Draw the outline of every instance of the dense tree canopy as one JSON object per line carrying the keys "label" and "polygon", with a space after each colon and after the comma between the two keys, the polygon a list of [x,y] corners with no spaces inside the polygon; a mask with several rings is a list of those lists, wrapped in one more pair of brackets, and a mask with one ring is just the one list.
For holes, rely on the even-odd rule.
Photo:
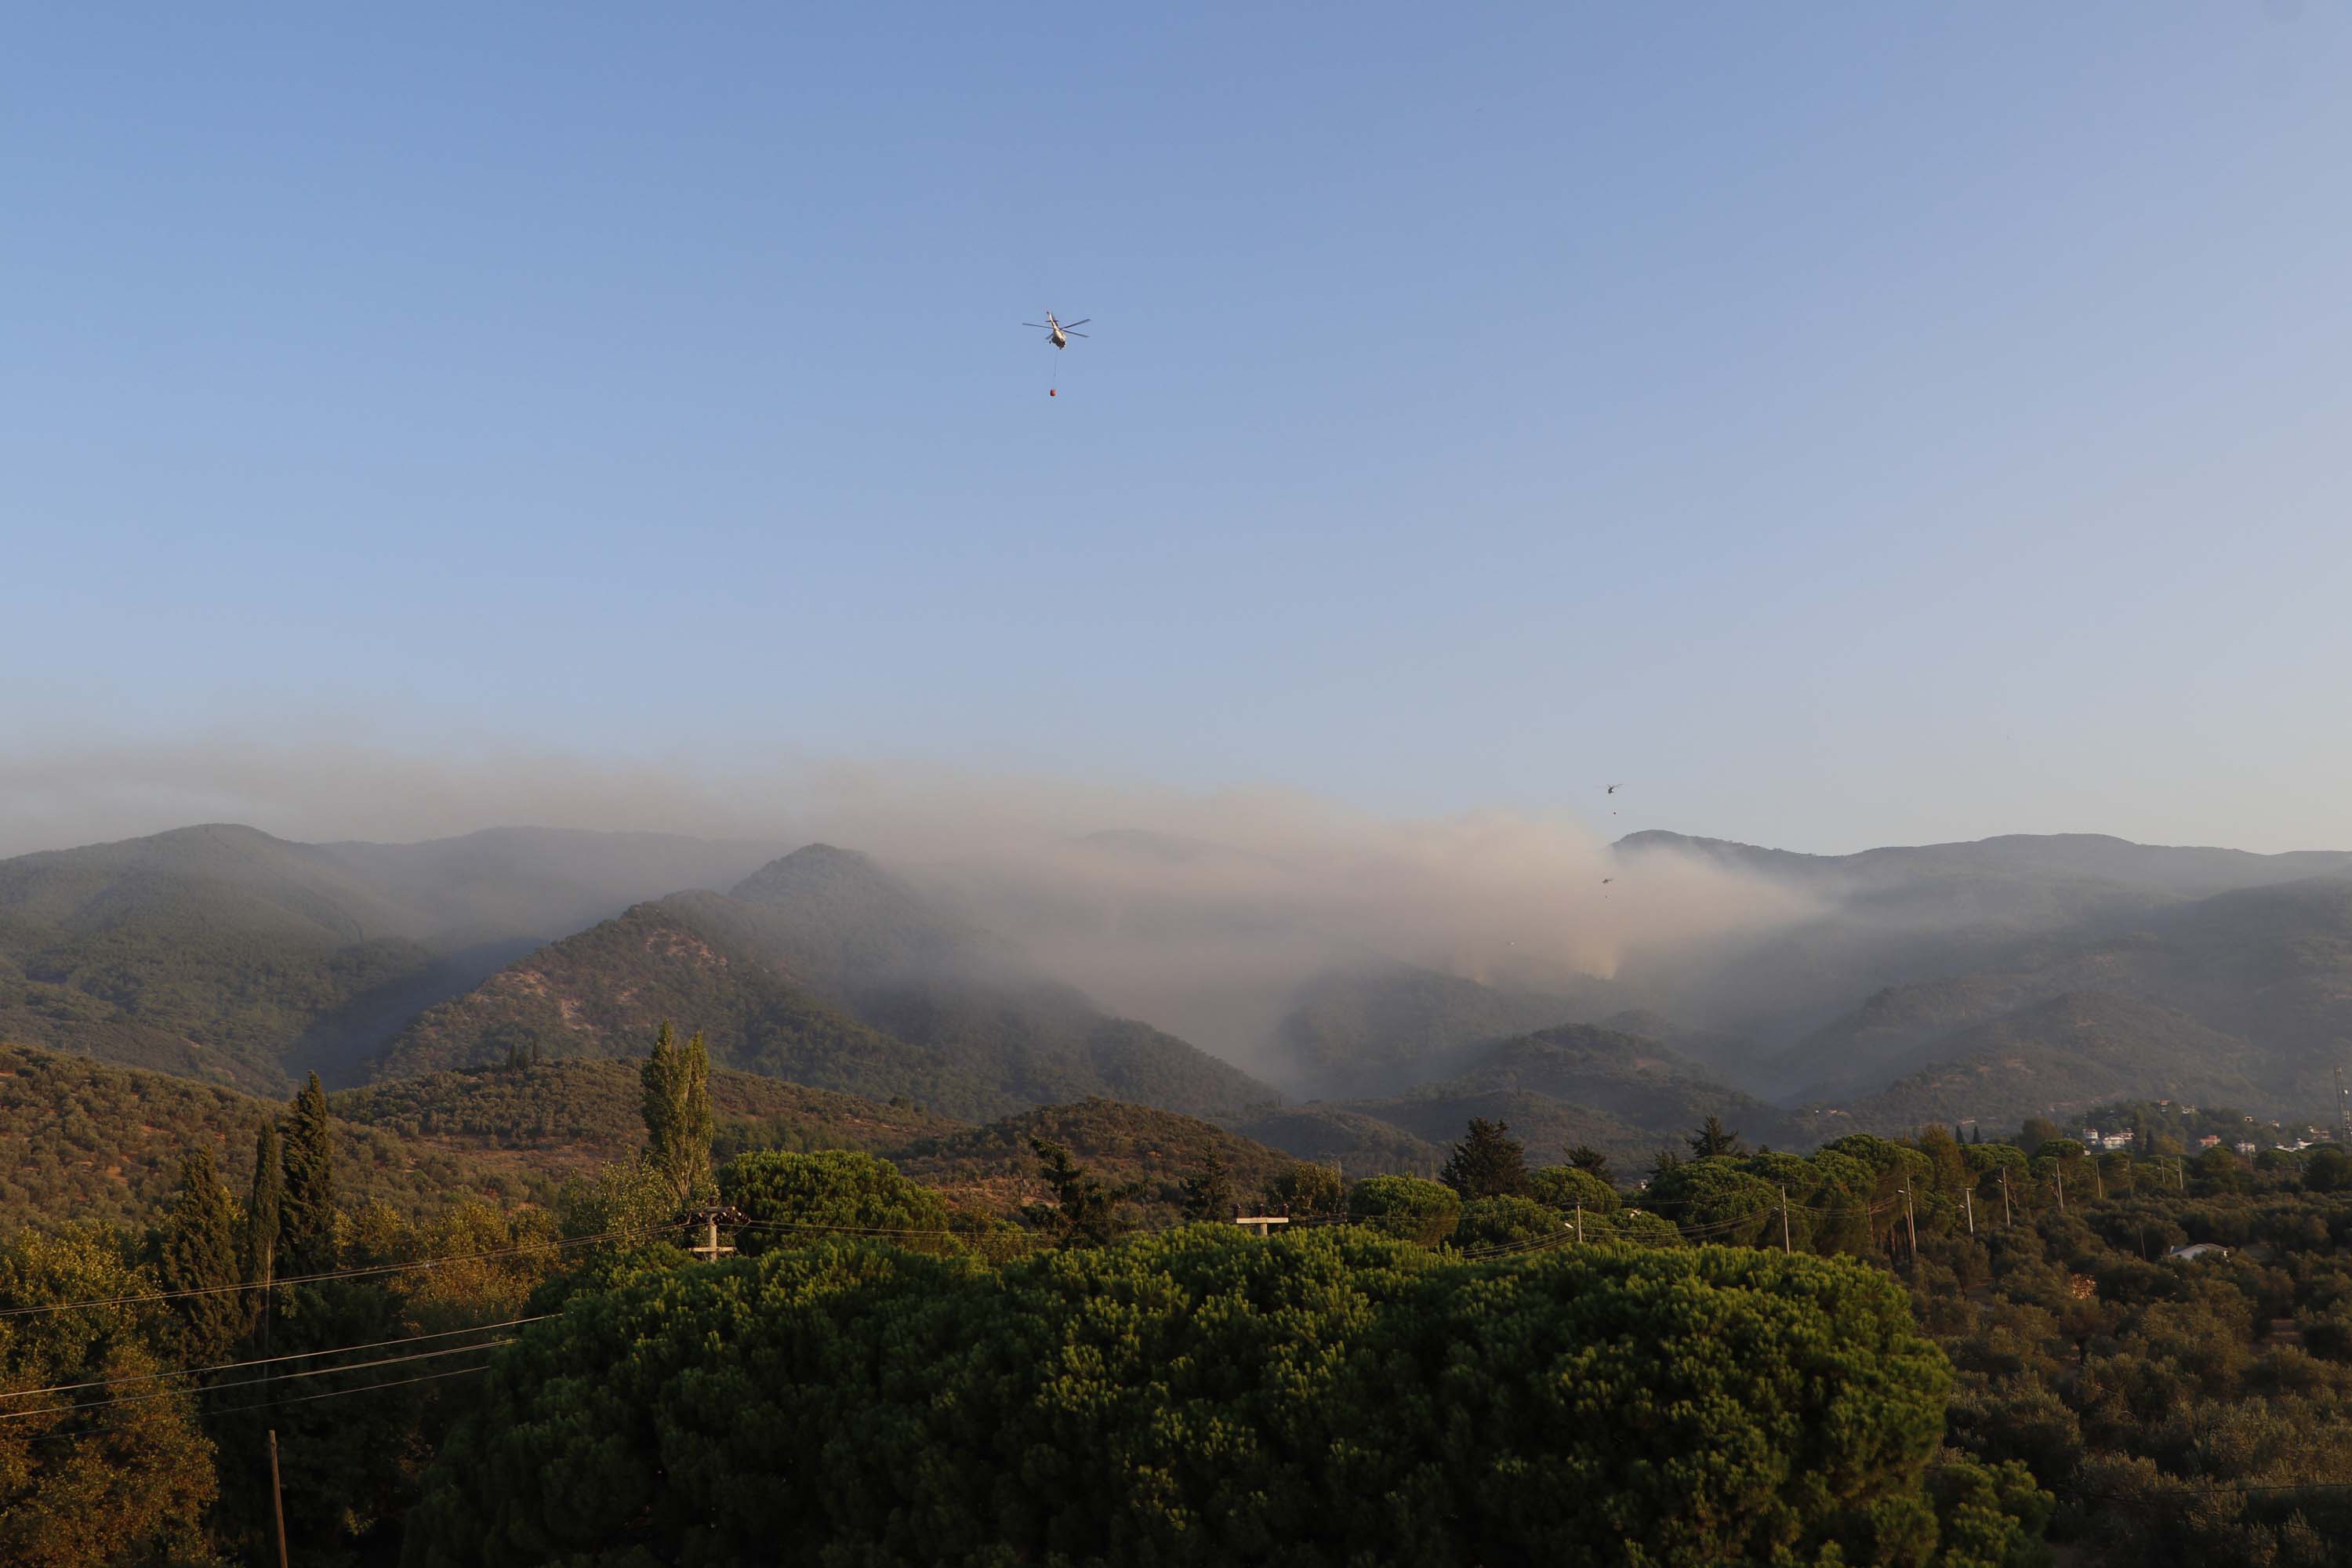
{"label": "dense tree canopy", "polygon": [[216,1489],[210,1448],[184,1396],[167,1396],[83,1413],[75,1407],[106,1397],[83,1388],[63,1395],[18,1393],[102,1379],[149,1380],[163,1365],[136,1305],[22,1311],[139,1294],[148,1288],[104,1231],[77,1227],[54,1236],[23,1231],[0,1243],[0,1560],[16,1568],[84,1568],[193,1553],[202,1546],[201,1522]]}
{"label": "dense tree canopy", "polygon": [[[1937,1559],[1937,1496],[1930,1485],[1948,1372],[1885,1277],[1848,1264],[1734,1251],[1570,1250],[1517,1263],[1465,1263],[1348,1229],[1265,1241],[1203,1226],[1108,1248],[1055,1252],[1001,1268],[844,1243],[652,1277],[572,1306],[500,1360],[480,1414],[454,1435],[408,1535],[412,1568],[621,1560],[635,1545],[681,1563],[894,1562],[1657,1563],[1787,1560],[1926,1563]],[[1944,1483],[1973,1512],[1964,1526],[2006,1545],[1993,1484]]]}
{"label": "dense tree canopy", "polygon": [[810,1245],[831,1235],[848,1233],[887,1235],[910,1248],[937,1250],[937,1235],[950,1228],[950,1212],[937,1194],[907,1179],[887,1162],[867,1154],[836,1151],[813,1154],[770,1151],[740,1154],[720,1170],[719,1186],[720,1198],[755,1222],[737,1237],[738,1247],[748,1256],[781,1247]]}

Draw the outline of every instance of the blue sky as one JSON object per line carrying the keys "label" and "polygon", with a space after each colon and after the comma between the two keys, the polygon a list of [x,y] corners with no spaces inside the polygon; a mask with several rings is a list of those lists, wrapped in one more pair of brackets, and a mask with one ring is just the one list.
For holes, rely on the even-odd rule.
{"label": "blue sky", "polygon": [[[1412,7],[478,7],[18,13],[0,52],[0,570],[11,583],[0,747],[354,731],[417,752],[486,746],[720,767],[779,752],[1214,786],[1275,784],[1405,816],[1504,805],[1812,848],[2067,828],[2260,847],[2352,845],[2352,17],[2324,5]],[[1060,358],[1017,325],[1047,308],[1096,324]]]}

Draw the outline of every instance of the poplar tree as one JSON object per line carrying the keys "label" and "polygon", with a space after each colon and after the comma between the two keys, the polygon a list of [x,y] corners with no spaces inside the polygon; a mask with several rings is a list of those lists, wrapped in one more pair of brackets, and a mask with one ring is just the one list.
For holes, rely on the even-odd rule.
{"label": "poplar tree", "polygon": [[162,1232],[157,1273],[160,1288],[166,1292],[198,1292],[179,1296],[168,1304],[179,1323],[182,1350],[190,1362],[207,1363],[219,1360],[242,1333],[245,1314],[236,1288],[239,1280],[238,1242],[228,1193],[220,1180],[210,1143],[199,1141],[184,1155],[178,1189]]}
{"label": "poplar tree", "polygon": [[330,1121],[324,1091],[315,1071],[295,1099],[283,1148],[284,1189],[281,1202],[278,1271],[281,1275],[309,1274],[331,1269],[336,1262],[336,1213]]}
{"label": "poplar tree", "polygon": [[659,1026],[654,1047],[643,1068],[643,1114],[647,1134],[643,1161],[681,1206],[710,1194],[709,1155],[714,1126],[708,1096],[709,1060],[704,1037],[698,1032],[682,1047],[677,1044],[671,1025],[666,1020]]}

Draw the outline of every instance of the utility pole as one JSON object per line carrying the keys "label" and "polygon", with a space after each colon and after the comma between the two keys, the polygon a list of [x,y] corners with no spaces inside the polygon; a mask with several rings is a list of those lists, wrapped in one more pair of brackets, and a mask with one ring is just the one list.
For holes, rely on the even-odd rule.
{"label": "utility pole", "polygon": [[2011,1223],[2011,1211],[2010,1186],[2005,1167],[2000,1173],[2001,1187],[2003,1201],[2003,1227],[2008,1228]]}
{"label": "utility pole", "polygon": [[1964,1191],[1964,1201],[1966,1208],[1968,1229],[1972,1239],[1975,1233],[1973,1220],[1972,1190]]}
{"label": "utility pole", "polygon": [[2095,1177],[2095,1185],[2097,1201],[2104,1202],[2104,1186],[2103,1173],[2097,1161],[2094,1159],[2093,1163]]}
{"label": "utility pole", "polygon": [[277,1541],[278,1568],[288,1568],[288,1548],[282,1500],[277,1434],[274,1428],[268,1430],[268,1443]]}
{"label": "utility pole", "polygon": [[1906,1226],[1909,1247],[1909,1259],[1916,1265],[1916,1220],[1913,1210],[1911,1192],[1907,1185],[1900,1189],[1905,1199]]}
{"label": "utility pole", "polygon": [[1577,1242],[1580,1247],[1584,1242],[1584,1237],[1581,1217],[1581,1206],[1580,1200],[1575,1205],[1575,1232]]}
{"label": "utility pole", "polygon": [[2057,1165],[2055,1170],[2057,1198],[2057,1206],[2062,1215],[2064,1211],[2065,1205],[2063,1185],[2063,1171],[2062,1163]]}
{"label": "utility pole", "polygon": [[1784,1256],[1792,1253],[1788,1202],[1785,1185],[1780,1188],[1783,1224]]}
{"label": "utility pole", "polygon": [[701,1225],[704,1238],[699,1245],[689,1247],[685,1250],[704,1262],[714,1262],[737,1251],[731,1245],[722,1245],[719,1239],[719,1226],[723,1224],[732,1228],[748,1223],[748,1217],[730,1205],[708,1205],[691,1211],[682,1216],[683,1223]]}

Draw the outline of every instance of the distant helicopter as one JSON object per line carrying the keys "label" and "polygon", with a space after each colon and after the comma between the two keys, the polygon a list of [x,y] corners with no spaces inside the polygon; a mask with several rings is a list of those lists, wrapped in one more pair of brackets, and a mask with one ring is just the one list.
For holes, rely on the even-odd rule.
{"label": "distant helicopter", "polygon": [[1053,345],[1058,350],[1067,347],[1067,340],[1071,337],[1087,338],[1091,335],[1069,330],[1075,327],[1089,323],[1091,318],[1085,318],[1071,323],[1061,323],[1052,312],[1048,311],[1046,323],[1021,323],[1024,326],[1045,331]]}

